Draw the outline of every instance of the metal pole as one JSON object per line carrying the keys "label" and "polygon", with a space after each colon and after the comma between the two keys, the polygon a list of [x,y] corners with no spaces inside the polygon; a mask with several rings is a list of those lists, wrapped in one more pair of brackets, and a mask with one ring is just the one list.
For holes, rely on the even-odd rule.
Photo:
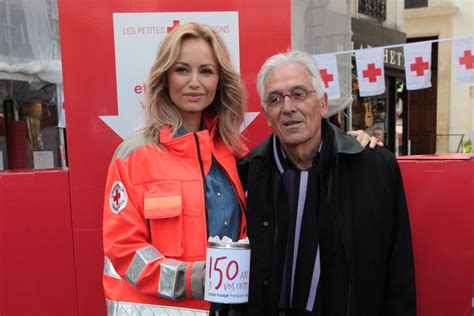
{"label": "metal pole", "polygon": [[351,105],[347,107],[347,111],[346,126],[346,131],[351,131],[352,129],[352,102]]}
{"label": "metal pole", "polygon": [[12,57],[13,51],[12,34],[11,32],[13,28],[11,24],[10,8],[9,1],[5,0],[5,5],[6,21],[3,26],[4,28],[4,34],[8,47],[8,51],[7,55]]}

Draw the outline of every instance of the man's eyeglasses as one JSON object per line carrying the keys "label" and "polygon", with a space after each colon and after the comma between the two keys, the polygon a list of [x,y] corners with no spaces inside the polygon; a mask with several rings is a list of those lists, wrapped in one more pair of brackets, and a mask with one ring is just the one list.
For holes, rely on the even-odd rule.
{"label": "man's eyeglasses", "polygon": [[295,89],[289,94],[283,94],[285,95],[277,94],[271,94],[267,99],[265,102],[269,107],[275,107],[280,106],[283,102],[285,97],[289,97],[293,102],[301,102],[305,100],[310,93],[315,92],[314,90],[307,91],[302,89]]}

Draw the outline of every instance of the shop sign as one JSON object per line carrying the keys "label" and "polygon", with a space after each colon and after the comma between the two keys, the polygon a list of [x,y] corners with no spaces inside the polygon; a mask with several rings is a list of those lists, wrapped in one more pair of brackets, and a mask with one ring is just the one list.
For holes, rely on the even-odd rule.
{"label": "shop sign", "polygon": [[[398,47],[384,48],[384,65],[387,67],[395,68],[397,69],[404,70],[404,57],[403,50],[402,46]],[[376,45],[373,46],[368,44],[364,44],[359,42],[352,42],[353,48],[354,50],[359,49],[365,49],[375,47]]]}

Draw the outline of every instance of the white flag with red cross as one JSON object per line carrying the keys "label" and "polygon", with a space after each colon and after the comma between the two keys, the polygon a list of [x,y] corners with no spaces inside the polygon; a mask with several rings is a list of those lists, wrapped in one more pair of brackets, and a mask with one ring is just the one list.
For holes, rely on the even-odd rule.
{"label": "white flag with red cross", "polygon": [[432,42],[421,42],[417,43],[407,44],[403,46],[404,52],[406,82],[407,90],[416,90],[431,87],[431,60]]}
{"label": "white flag with red cross", "polygon": [[313,55],[313,57],[316,61],[319,68],[320,74],[324,84],[328,98],[328,100],[332,100],[339,99],[341,96],[340,92],[338,70],[337,65],[336,54],[319,54],[317,55]]}
{"label": "white flag with red cross", "polygon": [[456,71],[456,77],[458,83],[465,83],[474,82],[474,37],[467,37],[463,38],[453,39],[453,49],[452,56],[454,67]]}
{"label": "white flag with red cross", "polygon": [[359,87],[359,93],[361,97],[379,95],[385,92],[384,60],[384,52],[382,47],[376,47],[378,48],[361,49],[355,51],[358,83]]}

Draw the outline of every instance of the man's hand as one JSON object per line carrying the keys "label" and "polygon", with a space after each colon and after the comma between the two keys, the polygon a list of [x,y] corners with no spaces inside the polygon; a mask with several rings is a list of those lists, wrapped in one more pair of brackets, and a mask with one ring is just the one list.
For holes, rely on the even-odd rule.
{"label": "man's hand", "polygon": [[382,147],[383,147],[384,144],[375,137],[373,135],[372,137],[368,135],[365,131],[361,130],[357,130],[355,131],[348,131],[347,133],[355,138],[356,138],[356,140],[360,142],[363,147],[367,147],[368,144],[370,146],[369,147],[373,149],[376,145]]}

